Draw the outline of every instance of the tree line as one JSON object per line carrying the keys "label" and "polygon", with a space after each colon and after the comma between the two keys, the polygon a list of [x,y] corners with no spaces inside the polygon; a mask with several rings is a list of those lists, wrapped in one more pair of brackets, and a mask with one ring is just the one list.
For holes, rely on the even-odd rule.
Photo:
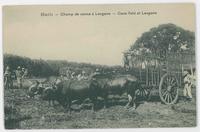
{"label": "tree line", "polygon": [[23,67],[28,69],[29,75],[29,76],[34,77],[41,77],[56,76],[60,75],[63,70],[66,70],[70,68],[70,70],[75,71],[75,72],[78,71],[84,70],[89,73],[94,72],[97,68],[106,72],[112,71],[114,70],[119,71],[123,71],[123,68],[120,66],[111,66],[95,64],[87,63],[70,62],[66,60],[49,60],[37,59],[33,59],[26,57],[19,56],[11,54],[5,54],[3,55],[4,71],[5,71],[6,66],[9,66],[11,70],[16,70],[18,66]]}

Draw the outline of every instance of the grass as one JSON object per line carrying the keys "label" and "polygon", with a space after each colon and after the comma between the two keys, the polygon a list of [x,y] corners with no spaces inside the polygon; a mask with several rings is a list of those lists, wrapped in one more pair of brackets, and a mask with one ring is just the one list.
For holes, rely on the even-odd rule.
{"label": "grass", "polygon": [[[19,114],[31,116],[31,118],[24,120],[20,122],[20,129],[63,129],[67,128],[71,129],[92,128],[137,128],[146,127],[144,128],[153,127],[196,127],[196,104],[195,100],[192,102],[184,102],[181,98],[177,104],[170,106],[162,104],[160,101],[150,101],[148,102],[144,101],[140,101],[139,105],[135,111],[131,111],[124,108],[128,98],[124,95],[123,97],[110,96],[109,107],[110,108],[104,109],[101,107],[95,112],[90,110],[91,106],[90,102],[86,102],[81,109],[78,104],[73,104],[72,107],[74,109],[71,114],[65,111],[57,102],[55,106],[49,106],[47,101],[44,101],[37,97],[33,99],[27,98],[26,93],[26,89],[7,89],[4,91],[5,99],[5,105],[14,105],[17,110]],[[102,100],[99,98],[99,105],[101,106]],[[195,91],[193,89],[193,95],[195,95]]]}

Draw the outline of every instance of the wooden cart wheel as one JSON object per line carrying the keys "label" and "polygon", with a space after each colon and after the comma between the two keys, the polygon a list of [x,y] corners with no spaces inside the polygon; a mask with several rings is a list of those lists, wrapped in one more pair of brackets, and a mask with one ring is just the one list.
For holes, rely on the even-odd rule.
{"label": "wooden cart wheel", "polygon": [[162,102],[166,104],[173,104],[177,102],[178,96],[178,83],[177,79],[174,75],[170,75],[166,73],[166,75],[165,73],[161,79],[159,87],[159,95]]}

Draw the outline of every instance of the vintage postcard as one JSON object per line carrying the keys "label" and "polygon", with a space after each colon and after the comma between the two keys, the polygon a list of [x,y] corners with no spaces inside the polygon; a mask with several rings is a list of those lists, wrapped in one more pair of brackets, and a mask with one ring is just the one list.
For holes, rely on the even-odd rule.
{"label": "vintage postcard", "polygon": [[196,72],[195,49],[195,35],[196,27],[195,4],[191,3],[171,3],[155,4],[122,4],[76,5],[14,5],[3,6],[3,50],[4,122],[5,129],[64,129],[87,128],[145,128],[180,127],[196,127]]}

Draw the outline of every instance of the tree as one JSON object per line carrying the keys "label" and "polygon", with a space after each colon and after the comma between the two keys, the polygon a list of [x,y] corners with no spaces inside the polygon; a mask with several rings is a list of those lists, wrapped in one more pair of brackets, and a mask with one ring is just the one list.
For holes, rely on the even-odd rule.
{"label": "tree", "polygon": [[139,54],[149,53],[153,53],[158,54],[162,53],[163,54],[170,51],[171,52],[178,52],[185,51],[194,52],[195,50],[195,36],[194,32],[189,31],[177,26],[173,24],[162,24],[157,27],[151,28],[148,32],[144,32],[135,42],[133,45],[132,44],[129,51],[137,51],[141,53]]}

